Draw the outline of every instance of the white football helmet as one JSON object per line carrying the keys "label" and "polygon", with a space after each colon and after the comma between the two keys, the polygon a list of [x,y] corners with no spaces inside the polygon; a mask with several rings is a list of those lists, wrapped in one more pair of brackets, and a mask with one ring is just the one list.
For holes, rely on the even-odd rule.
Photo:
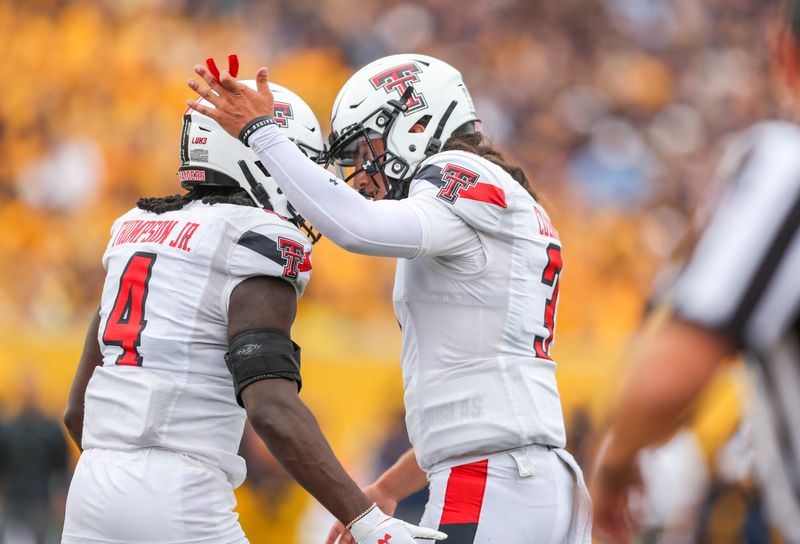
{"label": "white football helmet", "polygon": [[[332,112],[329,158],[338,166],[352,166],[354,153],[362,139],[382,137],[385,148],[385,152],[378,155],[369,143],[373,158],[364,162],[360,169],[372,176],[380,175],[390,198],[403,198],[405,190],[403,182],[411,178],[422,161],[441,150],[443,143],[457,131],[467,133],[476,131],[477,118],[473,102],[458,70],[446,63],[433,57],[416,54],[397,54],[376,60],[357,71],[344,85],[335,100]],[[412,127],[418,123],[426,127],[420,132],[411,132]]]}
{"label": "white football helmet", "polygon": [[[188,110],[184,117],[181,145],[181,164],[177,173],[182,187],[189,190],[201,187],[231,187],[244,189],[257,205],[269,209],[293,222],[314,242],[319,238],[319,234],[299,215],[252,150],[236,138],[230,135],[213,119],[194,110]],[[282,86],[269,82],[274,98],[274,118],[292,141],[311,159],[318,162],[323,160],[324,145],[319,124],[310,107],[296,94]],[[240,82],[255,89],[255,80],[246,80]],[[213,108],[206,100],[200,100],[203,104]]]}

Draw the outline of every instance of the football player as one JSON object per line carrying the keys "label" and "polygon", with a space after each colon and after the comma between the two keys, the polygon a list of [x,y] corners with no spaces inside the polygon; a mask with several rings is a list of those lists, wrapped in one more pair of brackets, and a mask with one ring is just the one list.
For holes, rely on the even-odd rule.
{"label": "football player", "polygon": [[[550,349],[553,341],[562,257],[558,234],[530,187],[525,174],[482,138],[474,106],[459,71],[440,60],[425,55],[405,54],[380,58],[357,71],[339,92],[332,111],[331,160],[348,175],[336,177],[297,151],[279,130],[265,68],[258,70],[255,92],[224,73],[219,83],[202,65],[194,68],[209,86],[191,80],[188,85],[216,108],[191,100],[189,107],[215,118],[227,131],[252,148],[299,211],[335,243],[352,252],[398,258],[394,294],[396,314],[402,329],[406,419],[413,448],[366,490],[386,512],[392,512],[397,501],[428,484],[431,496],[420,525],[448,532],[450,543],[590,542],[590,506],[580,470],[566,450],[563,418]],[[333,528],[329,542],[343,533],[343,526]]]}
{"label": "football player", "polygon": [[[68,544],[94,542],[143,543],[247,543],[237,518],[233,491],[245,478],[245,462],[237,453],[246,417],[285,469],[340,520],[349,524],[361,543],[414,543],[413,536],[441,538],[443,534],[419,529],[383,514],[344,472],[307,407],[297,398],[301,383],[299,346],[290,339],[297,301],[311,277],[311,243],[301,231],[313,232],[283,195],[253,152],[225,133],[212,118],[190,110],[184,115],[179,180],[188,193],[164,198],[145,198],[114,222],[103,262],[107,273],[99,309],[91,323],[70,395],[64,421],[82,453],[70,485],[62,543]],[[272,83],[278,127],[295,150],[312,162],[324,151],[319,125],[310,108],[294,93]]]}
{"label": "football player", "polygon": [[[641,337],[627,356],[632,371],[619,397],[596,466],[592,484],[597,532],[611,542],[629,542],[637,524],[628,511],[629,493],[639,480],[637,460],[640,450],[669,437],[724,363],[741,353],[755,376],[758,389],[751,425],[755,467],[771,522],[782,532],[786,542],[800,542],[800,413],[797,402],[800,391],[800,180],[800,128],[795,123],[772,121],[758,123],[730,144],[716,172],[721,193],[700,210],[713,210],[671,293],[672,316]],[[790,82],[796,84],[800,58],[800,3],[796,0],[781,1],[781,16],[772,29],[773,56]]]}

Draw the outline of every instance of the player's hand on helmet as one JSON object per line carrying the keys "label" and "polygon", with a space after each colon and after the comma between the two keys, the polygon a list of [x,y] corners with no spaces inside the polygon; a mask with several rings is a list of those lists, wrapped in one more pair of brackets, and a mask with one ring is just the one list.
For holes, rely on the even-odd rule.
{"label": "player's hand on helmet", "polygon": [[192,79],[188,80],[188,86],[214,107],[201,103],[197,100],[189,100],[187,103],[190,108],[212,118],[230,134],[238,139],[242,129],[255,118],[265,116],[273,116],[274,110],[274,99],[268,84],[268,73],[267,68],[263,67],[258,70],[255,78],[257,90],[254,90],[240,82],[227,71],[220,71],[218,81],[208,68],[199,64],[194,67],[194,71],[204,80],[207,86]]}
{"label": "player's hand on helmet", "polygon": [[353,540],[357,544],[416,544],[415,538],[434,540],[442,540],[447,538],[446,534],[436,530],[415,526],[386,514],[375,504],[370,510],[349,525],[349,530]]}
{"label": "player's hand on helmet", "polygon": [[[388,495],[384,489],[377,484],[373,484],[362,489],[365,495],[374,501],[378,508],[384,513],[389,516],[393,515],[397,506],[397,501]],[[338,537],[338,544],[355,544],[352,534],[346,529],[343,523],[336,521],[330,531],[326,540],[326,544],[333,544],[337,542]]]}

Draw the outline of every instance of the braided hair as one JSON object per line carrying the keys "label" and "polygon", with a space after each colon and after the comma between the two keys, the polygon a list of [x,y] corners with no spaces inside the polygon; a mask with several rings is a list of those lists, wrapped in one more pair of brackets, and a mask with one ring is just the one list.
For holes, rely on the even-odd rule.
{"label": "braided hair", "polygon": [[181,209],[189,203],[199,200],[206,204],[231,204],[255,207],[256,205],[246,191],[240,188],[236,189],[228,189],[217,187],[197,187],[184,194],[178,194],[161,197],[141,197],[137,202],[137,208],[158,214]]}

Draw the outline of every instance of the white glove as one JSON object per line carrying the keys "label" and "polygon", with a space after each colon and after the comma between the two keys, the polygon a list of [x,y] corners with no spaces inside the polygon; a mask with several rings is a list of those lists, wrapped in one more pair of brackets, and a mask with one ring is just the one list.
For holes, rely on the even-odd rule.
{"label": "white glove", "polygon": [[385,514],[375,505],[367,512],[349,524],[348,528],[357,544],[416,544],[415,538],[419,538],[435,540],[442,540],[447,538],[446,534],[436,530],[416,526]]}

